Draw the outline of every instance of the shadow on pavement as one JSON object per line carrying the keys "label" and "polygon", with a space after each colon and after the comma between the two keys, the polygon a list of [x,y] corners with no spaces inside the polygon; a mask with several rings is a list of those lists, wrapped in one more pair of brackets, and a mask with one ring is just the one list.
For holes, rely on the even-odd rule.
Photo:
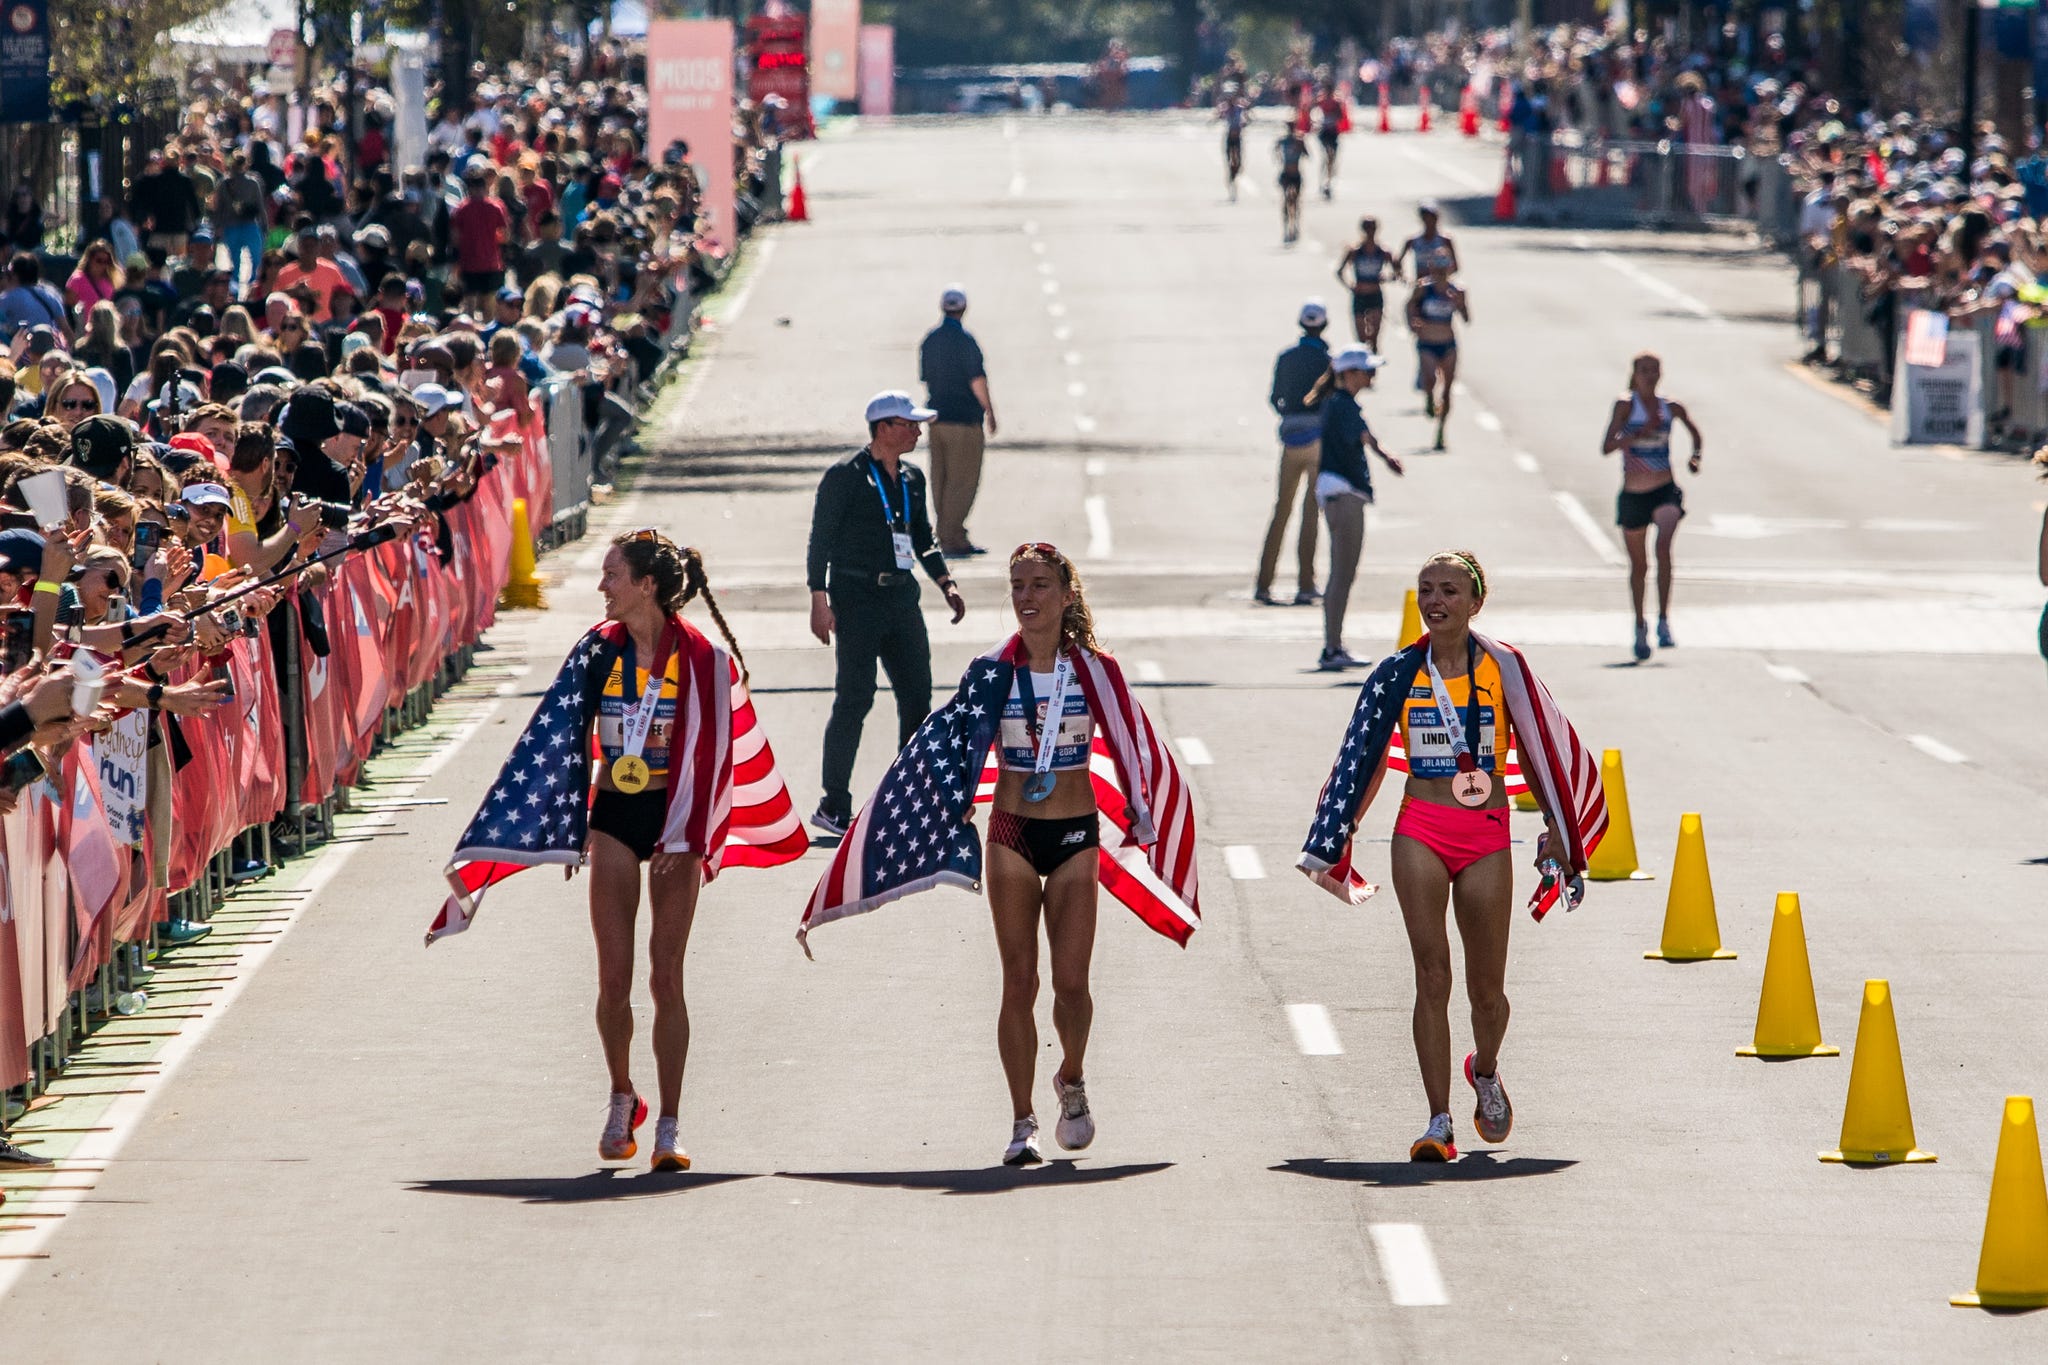
{"label": "shadow on pavement", "polygon": [[581,1176],[418,1181],[407,1187],[413,1192],[505,1199],[530,1204],[569,1204],[667,1196],[734,1181],[759,1178],[756,1173],[685,1172],[665,1173],[631,1173],[621,1168],[605,1168]]}
{"label": "shadow on pavement", "polygon": [[1312,1158],[1291,1159],[1268,1169],[1279,1172],[1386,1187],[1412,1187],[1432,1184],[1517,1178],[1554,1174],[1577,1164],[1576,1160],[1524,1157],[1497,1158],[1491,1152],[1470,1152],[1457,1161],[1447,1164],[1412,1162],[1367,1162]]}
{"label": "shadow on pavement", "polygon": [[1170,1168],[1174,1163],[1161,1162],[1102,1167],[1084,1167],[1072,1160],[1055,1160],[1036,1167],[997,1167],[954,1170],[819,1172],[776,1172],[782,1178],[871,1187],[934,1191],[952,1195],[997,1194],[1020,1189],[1090,1185],[1150,1174]]}

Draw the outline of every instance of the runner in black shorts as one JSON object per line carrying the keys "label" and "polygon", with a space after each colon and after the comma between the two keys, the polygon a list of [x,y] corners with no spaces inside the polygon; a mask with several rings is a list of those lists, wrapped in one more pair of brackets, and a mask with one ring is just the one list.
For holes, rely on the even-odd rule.
{"label": "runner in black shorts", "polygon": [[1230,201],[1235,202],[1237,195],[1237,180],[1242,171],[1243,159],[1243,132],[1249,120],[1249,102],[1240,85],[1232,84],[1225,86],[1218,110],[1218,116],[1225,124],[1224,150],[1226,162],[1227,185]]}
{"label": "runner in black shorts", "polygon": [[1634,656],[1639,663],[1651,656],[1645,609],[1649,528],[1654,524],[1658,530],[1657,546],[1659,611],[1657,633],[1659,648],[1675,646],[1668,620],[1673,575],[1672,542],[1684,513],[1683,498],[1670,464],[1670,435],[1673,422],[1683,425],[1694,443],[1687,467],[1697,475],[1701,466],[1701,433],[1682,404],[1657,397],[1662,364],[1655,354],[1643,353],[1633,361],[1629,393],[1614,403],[1602,445],[1602,455],[1622,451],[1624,480],[1617,502],[1617,522],[1623,531],[1630,561],[1630,583],[1635,616]]}
{"label": "runner in black shorts", "polygon": [[1275,154],[1280,164],[1278,183],[1281,193],[1283,221],[1283,243],[1292,244],[1299,238],[1300,210],[1300,193],[1302,185],[1302,165],[1307,156],[1307,146],[1304,134],[1298,127],[1291,124],[1276,142]]}
{"label": "runner in black shorts", "polygon": [[1360,220],[1360,239],[1346,249],[1337,266],[1336,277],[1351,293],[1355,339],[1377,352],[1385,302],[1383,285],[1390,272],[1394,279],[1402,279],[1398,264],[1377,240],[1377,219],[1367,216]]}

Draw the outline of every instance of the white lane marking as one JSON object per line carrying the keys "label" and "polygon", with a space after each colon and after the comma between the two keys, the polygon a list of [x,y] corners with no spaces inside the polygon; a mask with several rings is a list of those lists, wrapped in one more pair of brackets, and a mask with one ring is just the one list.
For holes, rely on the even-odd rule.
{"label": "white lane marking", "polygon": [[1300,244],[1309,254],[1321,255],[1326,253],[1326,247],[1319,239],[1311,238],[1302,238]]}
{"label": "white lane marking", "polygon": [[1059,318],[1066,316],[1066,306],[1062,303],[1054,301],[1047,304],[1047,310],[1050,317]]}
{"label": "white lane marking", "polygon": [[1424,166],[1470,189],[1483,190],[1493,187],[1460,168],[1446,164],[1439,160],[1431,158],[1412,146],[1403,144],[1399,149],[1407,159]]}
{"label": "white lane marking", "polygon": [[1529,474],[1539,474],[1541,468],[1540,464],[1533,455],[1525,451],[1518,451],[1513,454],[1513,462],[1518,469]]}
{"label": "white lane marking", "polygon": [[1101,457],[1090,457],[1084,463],[1084,474],[1091,478],[1098,478],[1106,475],[1108,468],[1108,463],[1106,459]]}
{"label": "white lane marking", "polygon": [[771,236],[762,246],[749,273],[747,280],[729,304],[718,316],[720,328],[728,328],[741,316],[754,291],[756,285],[762,276],[763,269],[773,253],[776,242]]}
{"label": "white lane marking", "polygon": [[1078,431],[1083,434],[1091,434],[1097,430],[1098,424],[1093,417],[1085,414],[1076,414],[1073,420]]}
{"label": "white lane marking", "polygon": [[1072,335],[1071,327],[1061,325],[1054,327],[1052,335],[1056,341],[1064,342],[1070,339]]}
{"label": "white lane marking", "polygon": [[1041,287],[1043,292],[1048,295],[1053,295],[1059,293],[1059,285],[1056,280],[1048,278],[1041,282]]}
{"label": "white lane marking", "polygon": [[1862,524],[1863,529],[1873,532],[1911,534],[1963,533],[1977,529],[1975,523],[1955,521],[1903,518],[1876,518],[1865,520]]}
{"label": "white lane marking", "polygon": [[1044,254],[1047,248],[1045,243],[1041,240],[1033,240],[1031,243],[1031,248],[1034,254]]}
{"label": "white lane marking", "polygon": [[1968,762],[1967,756],[1931,736],[1916,734],[1906,736],[1907,742],[1920,751],[1940,761],[1952,764],[1960,764]]}
{"label": "white lane marking", "polygon": [[1603,563],[1617,567],[1627,564],[1626,555],[1595,521],[1581,502],[1569,492],[1557,491],[1553,493],[1554,501],[1565,518],[1594,551]]}
{"label": "white lane marking", "polygon": [[1494,434],[1500,433],[1503,429],[1503,425],[1500,419],[1490,411],[1482,410],[1475,415],[1475,422],[1482,430]]}
{"label": "white lane marking", "polygon": [[1142,682],[1153,683],[1163,682],[1165,678],[1164,672],[1158,661],[1146,659],[1137,661],[1136,666],[1137,675]]}
{"label": "white lane marking", "polygon": [[1600,251],[1597,256],[1603,263],[1646,290],[1716,326],[1726,326],[1726,319],[1711,307],[1695,297],[1647,272],[1633,262],[1611,251]]}
{"label": "white lane marking", "polygon": [[1063,362],[1069,366],[1079,366],[1082,362],[1082,354],[1075,350],[1067,350],[1063,356]]}
{"label": "white lane marking", "polygon": [[1328,1056],[1341,1055],[1343,1050],[1328,1011],[1323,1005],[1315,1003],[1294,1003],[1287,1006],[1288,1018],[1299,1049],[1306,1056]]}
{"label": "white lane marking", "polygon": [[1240,191],[1245,197],[1257,199],[1260,195],[1257,181],[1246,177],[1240,177],[1239,185]]}
{"label": "white lane marking", "polygon": [[1213,758],[1204,741],[1195,737],[1179,737],[1174,741],[1181,753],[1183,761],[1190,766],[1209,766],[1213,764]]}
{"label": "white lane marking", "polygon": [[1460,398],[1467,398],[1471,395],[1469,388],[1463,380],[1453,380],[1452,391],[1454,396]]}
{"label": "white lane marking", "polygon": [[1257,849],[1251,846],[1231,845],[1223,849],[1228,875],[1234,880],[1261,880],[1267,876]]}
{"label": "white lane marking", "polygon": [[1369,1230],[1393,1304],[1397,1306],[1443,1306],[1449,1303],[1446,1287],[1424,1230],[1418,1223],[1370,1224]]}
{"label": "white lane marking", "polygon": [[1084,499],[1084,511],[1089,529],[1088,555],[1093,559],[1107,558],[1112,552],[1112,535],[1105,497],[1099,495],[1090,495]]}
{"label": "white lane marking", "polygon": [[1025,220],[1022,225],[1022,229],[1025,234],[1029,236],[1034,236],[1038,234],[1040,230],[1039,223],[1035,220]]}
{"label": "white lane marking", "polygon": [[1025,192],[1027,182],[1023,172],[1014,172],[1009,182],[1008,191],[1010,197],[1022,197]]}
{"label": "white lane marking", "polygon": [[1068,384],[1066,390],[1069,397],[1076,398],[1084,397],[1088,391],[1085,383],[1074,381]]}
{"label": "white lane marking", "polygon": [[1036,268],[1037,272],[1043,275],[1049,275],[1053,273],[1054,266],[1048,261],[1041,260],[1036,263]]}
{"label": "white lane marking", "polygon": [[1788,665],[1771,663],[1765,665],[1767,673],[1775,680],[1792,685],[1806,685],[1812,680],[1801,669]]}

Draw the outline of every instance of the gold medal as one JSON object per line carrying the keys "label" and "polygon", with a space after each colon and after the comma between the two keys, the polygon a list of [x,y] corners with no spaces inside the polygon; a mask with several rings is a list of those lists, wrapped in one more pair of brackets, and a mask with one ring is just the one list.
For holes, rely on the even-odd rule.
{"label": "gold medal", "polygon": [[647,789],[650,782],[650,770],[645,760],[636,755],[625,755],[614,761],[610,770],[613,785],[623,793],[636,794]]}

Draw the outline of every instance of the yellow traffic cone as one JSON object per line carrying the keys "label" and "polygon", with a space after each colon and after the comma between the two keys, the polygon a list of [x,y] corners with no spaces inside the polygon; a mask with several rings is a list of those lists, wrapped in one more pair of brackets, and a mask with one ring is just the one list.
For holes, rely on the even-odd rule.
{"label": "yellow traffic cone", "polygon": [[1935,1154],[1917,1150],[1915,1140],[1890,989],[1886,980],[1867,980],[1865,988],[1838,1151],[1820,1153],[1822,1161],[1877,1165],[1936,1161]]}
{"label": "yellow traffic cone", "polygon": [[1425,633],[1420,616],[1416,590],[1407,589],[1405,596],[1395,647],[1397,651],[1417,641]]}
{"label": "yellow traffic cone", "polygon": [[1649,880],[1652,875],[1640,870],[1632,828],[1622,756],[1619,749],[1607,749],[1603,752],[1601,779],[1609,820],[1608,828],[1599,845],[1589,858],[1587,876],[1594,881]]}
{"label": "yellow traffic cone", "polygon": [[1822,1042],[1798,893],[1782,892],[1777,896],[1753,1045],[1737,1049],[1737,1055],[1776,1058],[1839,1055],[1839,1048]]}
{"label": "yellow traffic cone", "polygon": [[2006,1098],[1993,1176],[1988,1211],[1974,1291],[1950,1297],[1951,1305],[1997,1309],[2048,1307],[2048,1185],[2044,1185],[2043,1167],[2033,1100],[2025,1095]]}
{"label": "yellow traffic cone", "polygon": [[543,582],[537,575],[534,548],[525,500],[521,497],[513,502],[511,558],[509,578],[501,593],[499,605],[503,609],[544,607]]}
{"label": "yellow traffic cone", "polygon": [[1645,958],[1670,961],[1732,960],[1738,955],[1721,947],[1710,875],[1704,845],[1701,817],[1694,812],[1682,815],[1660,948],[1644,953]]}

